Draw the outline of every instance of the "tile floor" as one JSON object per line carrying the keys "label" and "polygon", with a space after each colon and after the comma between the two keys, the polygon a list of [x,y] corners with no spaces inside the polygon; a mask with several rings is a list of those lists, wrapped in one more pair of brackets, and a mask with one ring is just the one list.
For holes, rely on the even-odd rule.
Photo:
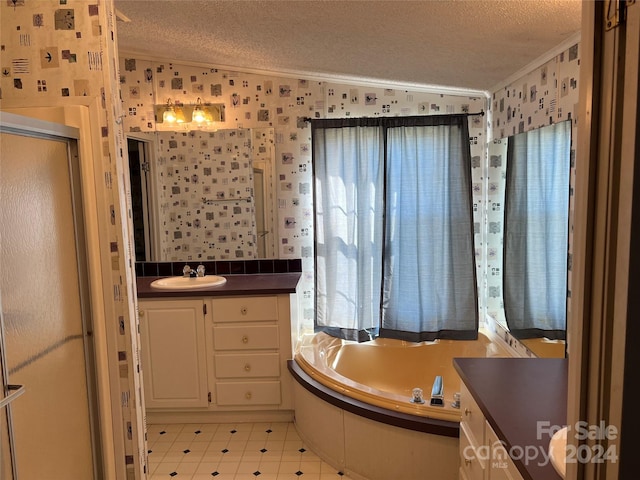
{"label": "tile floor", "polygon": [[150,480],[166,479],[214,480],[327,480],[331,479],[350,480],[347,476],[324,462],[306,447],[298,435],[292,423],[277,423],[197,424],[148,425],[149,473]]}

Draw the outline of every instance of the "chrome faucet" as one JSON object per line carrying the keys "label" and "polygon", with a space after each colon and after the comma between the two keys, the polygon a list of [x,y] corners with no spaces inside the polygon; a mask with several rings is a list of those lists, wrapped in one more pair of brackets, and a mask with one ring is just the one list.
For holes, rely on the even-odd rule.
{"label": "chrome faucet", "polygon": [[184,268],[183,266],[183,276],[186,277],[194,276],[196,275],[192,275],[193,270],[191,268],[188,264],[185,264]]}
{"label": "chrome faucet", "polygon": [[195,270],[191,268],[187,263],[183,268],[183,277],[193,277],[191,278],[200,277],[204,277],[205,275],[205,269],[204,265],[200,264],[198,266]]}

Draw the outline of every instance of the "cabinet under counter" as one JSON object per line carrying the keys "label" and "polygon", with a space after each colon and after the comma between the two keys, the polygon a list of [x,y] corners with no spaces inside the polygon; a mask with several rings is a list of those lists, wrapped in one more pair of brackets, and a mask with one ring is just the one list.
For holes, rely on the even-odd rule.
{"label": "cabinet under counter", "polygon": [[[561,480],[548,458],[548,451],[551,434],[546,428],[555,426],[561,427],[567,424],[567,389],[568,361],[564,359],[536,358],[454,358],[454,366],[468,392],[486,420],[489,438],[497,438],[511,456],[511,460],[521,476],[527,480]],[[536,458],[528,458],[520,453],[529,448],[529,457],[533,455],[533,450],[537,451]],[[464,418],[464,409],[461,413]]]}
{"label": "cabinet under counter", "polygon": [[[266,280],[267,275],[251,275],[252,279],[230,281],[222,287],[184,292],[161,292],[151,291],[150,283],[154,277],[142,277],[138,280],[142,370],[149,423],[243,421],[290,421],[293,417],[291,382],[285,364],[291,357],[291,324],[292,304],[299,274],[273,274]],[[188,391],[188,400],[183,399]]]}

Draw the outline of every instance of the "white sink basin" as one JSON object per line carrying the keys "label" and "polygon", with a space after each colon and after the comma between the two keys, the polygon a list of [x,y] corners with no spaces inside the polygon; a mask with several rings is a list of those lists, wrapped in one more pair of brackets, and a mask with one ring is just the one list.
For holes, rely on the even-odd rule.
{"label": "white sink basin", "polygon": [[552,437],[549,444],[549,456],[553,466],[560,476],[564,479],[566,475],[566,457],[567,435],[567,427],[564,427],[556,432]]}
{"label": "white sink basin", "polygon": [[225,284],[227,280],[223,277],[214,275],[207,275],[203,277],[184,277],[180,276],[163,278],[153,281],[150,285],[152,288],[164,290],[184,290],[201,289],[218,286]]}

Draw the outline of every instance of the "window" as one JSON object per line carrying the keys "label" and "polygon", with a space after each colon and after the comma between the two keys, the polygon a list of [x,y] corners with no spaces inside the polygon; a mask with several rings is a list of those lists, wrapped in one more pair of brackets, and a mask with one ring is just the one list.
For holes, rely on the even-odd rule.
{"label": "window", "polygon": [[470,157],[467,119],[465,115],[325,120],[313,120],[316,226],[316,329],[344,338],[362,341],[379,335],[416,341],[431,340],[435,338],[475,338],[477,334],[477,297],[474,260]]}

